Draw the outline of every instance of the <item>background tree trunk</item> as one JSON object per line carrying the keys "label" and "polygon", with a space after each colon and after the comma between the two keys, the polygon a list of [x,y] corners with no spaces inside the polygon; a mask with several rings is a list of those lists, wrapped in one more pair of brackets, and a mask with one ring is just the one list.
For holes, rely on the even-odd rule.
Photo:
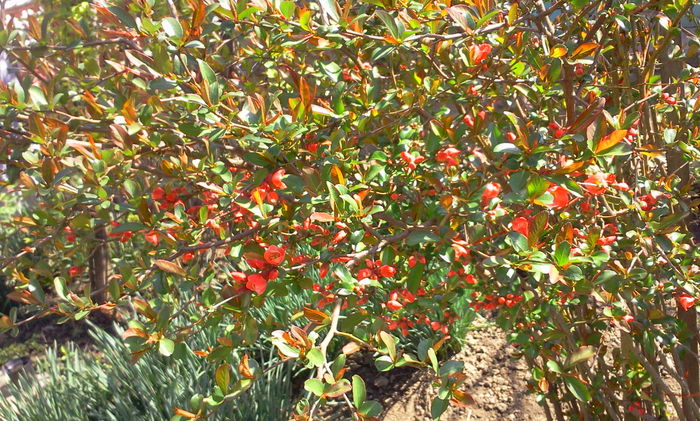
{"label": "background tree trunk", "polygon": [[93,297],[96,302],[103,303],[107,301],[108,270],[109,260],[109,250],[107,242],[108,237],[104,224],[99,224],[94,228],[95,244],[91,250],[89,262],[90,270],[90,278],[92,291],[99,291]]}

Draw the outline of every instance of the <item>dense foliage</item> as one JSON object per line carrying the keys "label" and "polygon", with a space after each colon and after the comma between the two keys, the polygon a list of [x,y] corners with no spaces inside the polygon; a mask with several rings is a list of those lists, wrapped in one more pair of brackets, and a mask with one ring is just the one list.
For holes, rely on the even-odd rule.
{"label": "dense foliage", "polygon": [[[437,419],[449,402],[471,404],[459,363],[438,361],[437,352],[459,316],[454,303],[468,298],[474,311],[494,310],[532,370],[532,387],[551,419],[617,419],[648,414],[698,420],[695,306],[700,270],[689,224],[698,150],[696,38],[680,25],[691,25],[693,1],[503,1],[489,0],[401,2],[389,0],[346,1],[140,0],[97,3],[46,0],[24,30],[0,31],[0,47],[21,69],[17,82],[0,87],[1,149],[9,183],[36,205],[11,223],[24,237],[24,247],[0,263],[17,288],[10,296],[38,313],[24,317],[14,310],[0,321],[9,331],[48,312],[79,320],[96,309],[113,310],[131,319],[124,335],[136,360],[150,351],[180,359],[194,333],[225,323],[227,333],[196,354],[217,367],[217,385],[197,408],[175,410],[181,418],[201,418],[246,390],[265,370],[250,357],[233,364],[234,350],[271,337],[281,356],[318,371],[305,385],[313,398],[296,404],[295,420],[313,419],[322,403],[338,398],[352,408],[354,419],[372,419],[382,411],[377,402],[366,401],[363,380],[345,375],[345,356],[360,349],[374,353],[379,370],[408,365],[433,370],[439,390],[431,408]],[[272,318],[259,322],[251,312],[271,297],[310,294],[293,325]],[[400,341],[420,326],[434,333],[406,353]],[[199,316],[176,322],[184,311]]]}

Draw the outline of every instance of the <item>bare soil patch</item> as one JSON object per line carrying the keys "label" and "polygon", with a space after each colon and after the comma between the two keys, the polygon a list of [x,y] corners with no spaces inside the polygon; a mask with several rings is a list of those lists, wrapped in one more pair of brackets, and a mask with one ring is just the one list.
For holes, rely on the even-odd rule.
{"label": "bare soil patch", "polygon": [[[527,391],[527,379],[529,375],[526,365],[523,361],[514,360],[511,356],[514,350],[505,342],[505,333],[496,327],[490,326],[471,331],[467,336],[464,349],[452,358],[465,362],[465,373],[468,377],[466,389],[476,401],[475,408],[460,408],[452,404],[440,419],[444,421],[483,420],[504,420],[537,421],[546,420],[543,409],[534,401],[534,396]],[[403,381],[409,386],[400,392],[394,392],[394,385],[389,387],[394,399],[384,401],[385,412],[382,419],[388,421],[430,420],[430,402],[437,392],[432,388],[429,374],[415,371],[410,378]]]}

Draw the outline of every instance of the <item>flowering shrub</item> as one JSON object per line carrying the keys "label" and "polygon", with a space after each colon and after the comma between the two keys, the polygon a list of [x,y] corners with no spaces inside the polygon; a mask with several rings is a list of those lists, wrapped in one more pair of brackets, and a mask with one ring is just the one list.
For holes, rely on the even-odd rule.
{"label": "flowering shrub", "polygon": [[[9,181],[40,204],[12,222],[26,234],[26,247],[1,263],[18,288],[10,296],[35,311],[79,319],[96,310],[134,309],[125,335],[137,358],[152,350],[174,358],[186,351],[190,334],[225,321],[229,333],[196,354],[217,366],[217,386],[198,408],[177,408],[177,416],[197,419],[246,390],[263,371],[251,357],[231,366],[231,351],[267,335],[283,357],[316,369],[317,375],[304,384],[311,398],[296,405],[296,420],[313,419],[320,404],[332,399],[344,400],[356,419],[374,419],[382,408],[366,398],[363,379],[345,373],[345,356],[360,349],[374,353],[380,371],[407,365],[432,370],[439,390],[431,409],[437,419],[449,403],[472,405],[460,364],[436,358],[456,319],[454,303],[467,296],[474,311],[494,310],[533,372],[531,386],[551,418],[594,419],[674,412],[684,419],[699,418],[695,307],[700,269],[687,221],[696,203],[688,201],[698,159],[697,70],[690,63],[699,43],[679,36],[692,1],[561,1],[369,2],[209,1],[117,1],[69,8],[46,1],[42,15],[30,18],[26,30],[0,32],[1,47],[22,69],[18,83],[1,86],[2,144]],[[269,298],[308,290],[314,297],[299,311],[304,327],[257,322],[249,313]],[[428,325],[435,335],[408,353],[401,349],[402,338],[418,325]],[[17,329],[26,321],[13,312],[0,320],[3,329]],[[185,309],[202,315],[183,325],[174,321]],[[331,343],[342,343],[342,352],[329,353]]]}

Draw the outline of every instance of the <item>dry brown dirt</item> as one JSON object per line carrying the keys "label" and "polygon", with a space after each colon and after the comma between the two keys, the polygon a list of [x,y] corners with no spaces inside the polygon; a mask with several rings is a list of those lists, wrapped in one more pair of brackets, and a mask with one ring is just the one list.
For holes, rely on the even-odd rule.
{"label": "dry brown dirt", "polygon": [[[525,363],[511,358],[513,350],[505,341],[505,334],[496,327],[490,326],[471,331],[467,336],[464,349],[452,358],[465,362],[465,373],[468,377],[465,390],[469,392],[476,402],[476,406],[472,408],[461,408],[451,405],[441,418],[442,421],[487,420],[503,420],[536,421],[546,420],[543,409],[535,402],[534,395],[527,393],[526,382],[529,375]],[[430,403],[436,392],[431,386],[430,378],[426,373],[412,372],[409,378],[402,379],[403,384],[391,399],[382,399],[384,408],[383,421],[430,421]]]}

